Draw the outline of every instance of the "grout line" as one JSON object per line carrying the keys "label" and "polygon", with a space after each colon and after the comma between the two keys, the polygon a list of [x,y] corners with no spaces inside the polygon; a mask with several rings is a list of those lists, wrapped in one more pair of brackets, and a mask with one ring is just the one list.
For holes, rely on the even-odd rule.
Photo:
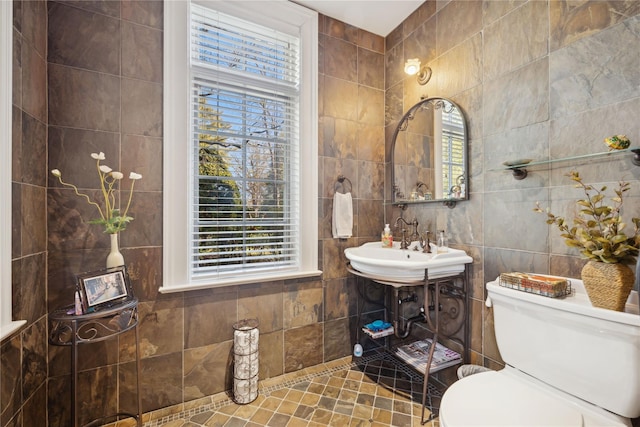
{"label": "grout line", "polygon": [[[355,360],[334,366],[328,367],[319,371],[299,376],[286,374],[282,375],[283,380],[276,385],[264,386],[260,385],[259,393],[266,397],[277,391],[286,388],[290,388],[301,383],[311,381],[315,378],[354,368],[363,365],[380,360],[389,361],[394,363],[396,369],[407,375],[411,382],[422,383],[424,377],[404,364],[399,362],[392,356],[384,352],[378,352],[373,354],[363,356]],[[191,418],[195,415],[208,411],[214,411],[226,406],[235,403],[231,397],[222,399],[180,412],[149,421],[144,424],[144,427],[159,427],[172,421]],[[428,390],[427,409],[433,411],[432,397],[441,397],[442,393],[432,384],[428,384]],[[286,376],[291,376],[291,379],[287,379]]]}

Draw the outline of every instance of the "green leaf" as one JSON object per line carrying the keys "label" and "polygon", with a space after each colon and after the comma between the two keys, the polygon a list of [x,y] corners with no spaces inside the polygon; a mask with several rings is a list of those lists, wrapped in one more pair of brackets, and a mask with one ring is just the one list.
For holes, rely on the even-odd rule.
{"label": "green leaf", "polygon": [[582,246],[578,241],[571,239],[566,239],[565,242],[566,245],[570,247],[582,247]]}
{"label": "green leaf", "polygon": [[586,226],[589,228],[593,228],[597,227],[598,222],[594,220],[590,220],[586,221]]}
{"label": "green leaf", "polygon": [[623,234],[619,234],[612,237],[611,240],[612,243],[617,244],[622,243],[627,241],[627,236]]}

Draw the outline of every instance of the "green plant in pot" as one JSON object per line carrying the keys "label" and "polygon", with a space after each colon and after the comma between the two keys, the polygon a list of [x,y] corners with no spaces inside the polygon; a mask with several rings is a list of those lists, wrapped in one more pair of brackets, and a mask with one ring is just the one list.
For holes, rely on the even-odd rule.
{"label": "green plant in pot", "polygon": [[621,180],[608,203],[605,194],[607,187],[596,188],[589,184],[585,184],[577,171],[573,171],[566,175],[573,180],[576,188],[582,188],[586,197],[576,201],[578,210],[570,225],[564,217],[556,216],[547,209],[543,211],[538,202],[534,210],[547,215],[547,224],[556,224],[568,246],[578,248],[582,256],[588,260],[581,273],[583,282],[593,306],[623,311],[634,282],[634,273],[628,264],[634,263],[640,247],[640,218],[632,218],[634,229],[632,234],[628,235],[624,232],[628,225],[623,222],[621,214],[625,194],[630,190],[630,183]]}

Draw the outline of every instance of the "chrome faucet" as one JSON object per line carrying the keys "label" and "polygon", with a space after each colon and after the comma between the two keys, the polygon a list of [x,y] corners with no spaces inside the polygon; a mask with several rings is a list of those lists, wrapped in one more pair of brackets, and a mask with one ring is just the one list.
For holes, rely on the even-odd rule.
{"label": "chrome faucet", "polygon": [[395,228],[399,228],[399,223],[402,222],[408,226],[412,226],[413,230],[408,239],[406,236],[406,229],[402,227],[402,239],[400,245],[400,249],[408,249],[412,242],[422,238],[418,232],[418,222],[416,217],[411,223],[408,222],[401,216],[396,219],[395,224]]}

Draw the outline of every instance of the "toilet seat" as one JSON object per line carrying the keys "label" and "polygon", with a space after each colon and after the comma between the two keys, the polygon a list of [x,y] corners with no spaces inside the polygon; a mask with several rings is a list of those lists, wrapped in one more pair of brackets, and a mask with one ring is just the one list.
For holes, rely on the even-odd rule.
{"label": "toilet seat", "polygon": [[514,427],[519,426],[544,427],[583,427],[595,425],[623,425],[599,414],[592,413],[586,402],[578,403],[565,394],[507,366],[504,370],[479,373],[466,377],[449,387],[442,398],[439,415],[439,422],[442,427],[467,427],[471,426]]}

